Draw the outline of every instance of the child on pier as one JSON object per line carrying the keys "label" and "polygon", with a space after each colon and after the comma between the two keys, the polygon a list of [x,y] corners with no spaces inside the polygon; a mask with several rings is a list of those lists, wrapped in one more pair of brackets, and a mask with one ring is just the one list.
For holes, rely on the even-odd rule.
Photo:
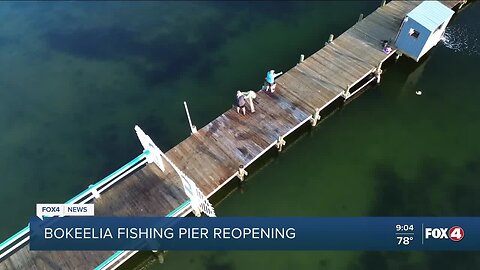
{"label": "child on pier", "polygon": [[245,97],[243,93],[239,91],[237,91],[236,98],[236,106],[237,113],[240,113],[240,110],[242,110],[243,115],[246,115],[246,111],[245,106],[246,102]]}

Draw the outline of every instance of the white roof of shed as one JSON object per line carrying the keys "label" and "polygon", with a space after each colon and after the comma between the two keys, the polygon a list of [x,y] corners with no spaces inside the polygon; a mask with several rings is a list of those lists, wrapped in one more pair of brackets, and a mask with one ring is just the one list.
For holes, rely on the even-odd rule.
{"label": "white roof of shed", "polygon": [[436,29],[453,15],[454,11],[437,1],[423,1],[423,2],[406,15],[408,17],[414,20],[431,31],[433,31]]}

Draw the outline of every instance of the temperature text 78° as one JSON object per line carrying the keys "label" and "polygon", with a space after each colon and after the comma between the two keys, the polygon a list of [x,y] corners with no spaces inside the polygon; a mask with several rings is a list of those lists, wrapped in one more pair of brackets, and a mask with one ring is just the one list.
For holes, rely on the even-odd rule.
{"label": "temperature text 78\u00b0", "polygon": [[398,245],[405,245],[405,246],[409,245],[412,240],[413,242],[413,237],[411,236],[398,236],[396,237],[398,241]]}

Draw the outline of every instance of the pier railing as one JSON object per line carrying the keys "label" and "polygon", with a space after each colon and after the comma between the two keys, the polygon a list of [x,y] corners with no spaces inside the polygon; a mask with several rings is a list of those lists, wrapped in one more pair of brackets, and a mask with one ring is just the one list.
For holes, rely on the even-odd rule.
{"label": "pier railing", "polygon": [[[147,149],[138,156],[117,170],[94,184],[91,185],[83,191],[65,203],[66,204],[84,204],[95,198],[99,198],[101,193],[105,191],[110,187],[142,166],[147,162],[147,158],[150,153]],[[13,235],[0,244],[0,262],[9,254],[25,244],[29,239],[29,225],[28,225]]]}

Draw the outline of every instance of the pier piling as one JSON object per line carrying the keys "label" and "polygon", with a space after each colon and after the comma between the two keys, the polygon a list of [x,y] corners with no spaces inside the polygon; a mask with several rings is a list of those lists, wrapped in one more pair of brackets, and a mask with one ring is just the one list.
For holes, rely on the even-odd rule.
{"label": "pier piling", "polygon": [[276,143],[276,146],[278,150],[278,152],[281,152],[283,147],[284,146],[286,145],[286,141],[284,140],[284,136],[279,136]]}
{"label": "pier piling", "polygon": [[316,126],[318,121],[321,119],[320,112],[320,108],[316,108],[311,120],[311,124],[312,126]]}
{"label": "pier piling", "polygon": [[239,179],[243,182],[246,175],[247,176],[248,176],[248,172],[245,170],[243,165],[240,165],[238,171],[238,175],[237,175]]}
{"label": "pier piling", "polygon": [[299,59],[299,63],[302,63],[304,60],[304,54],[301,54]]}
{"label": "pier piling", "polygon": [[326,43],[324,44],[327,45],[332,42],[333,42],[334,36],[333,34],[330,34],[328,39]]}
{"label": "pier piling", "polygon": [[359,21],[363,20],[364,15],[362,12],[359,16],[358,21],[356,22],[361,22]]}

